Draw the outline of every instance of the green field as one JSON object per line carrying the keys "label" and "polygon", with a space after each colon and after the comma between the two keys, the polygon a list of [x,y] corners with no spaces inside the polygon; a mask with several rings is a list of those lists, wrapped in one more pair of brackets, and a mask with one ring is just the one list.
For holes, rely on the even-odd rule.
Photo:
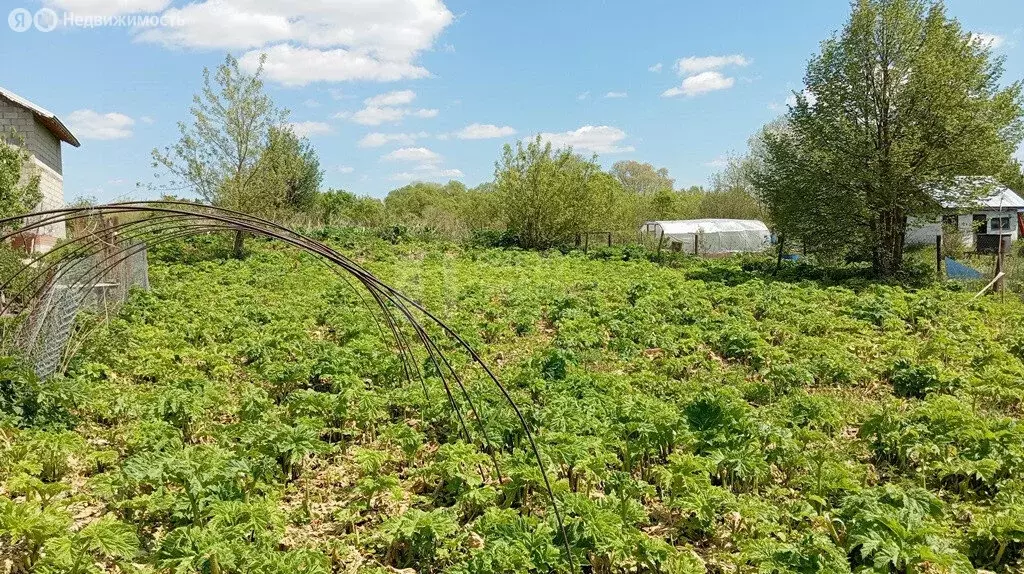
{"label": "green field", "polygon": [[[1015,296],[978,298],[955,286],[895,287],[789,264],[774,278],[769,259],[677,260],[657,265],[629,250],[560,254],[384,241],[337,236],[334,246],[423,304],[470,341],[509,389],[534,431],[563,516],[574,563],[588,572],[928,572],[1019,571],[1024,561],[1024,430],[1019,421],[1024,384],[1024,307]],[[0,385],[0,572],[397,572],[565,572],[570,565],[541,476],[516,418],[492,383],[439,330],[431,330],[461,375],[480,416],[474,416],[460,392],[452,393],[474,444],[468,444],[438,376],[420,348],[415,363],[427,380],[407,379],[401,358],[357,293],[313,257],[254,240],[245,262],[222,258],[226,243],[197,240],[152,254],[152,292],[137,292],[117,317],[90,335],[62,378],[40,382],[8,359]]]}

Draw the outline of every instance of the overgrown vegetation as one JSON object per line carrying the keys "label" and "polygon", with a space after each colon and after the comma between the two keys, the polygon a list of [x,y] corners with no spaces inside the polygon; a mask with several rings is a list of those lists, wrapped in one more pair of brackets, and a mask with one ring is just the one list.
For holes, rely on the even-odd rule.
{"label": "overgrown vegetation", "polygon": [[[325,238],[435,311],[484,354],[532,423],[562,510],[575,561],[593,572],[934,572],[1013,571],[1022,561],[1024,433],[1019,422],[1024,376],[1024,344],[1018,332],[1024,309],[1015,299],[979,298],[942,285],[913,291],[860,279],[817,277],[815,268],[788,264],[772,279],[773,260],[739,258],[711,261],[679,257],[670,267],[651,264],[638,251],[613,249],[591,254],[462,248],[446,244],[392,243],[350,232]],[[502,475],[495,474],[474,418],[468,421],[475,444],[464,443],[457,418],[424,356],[417,363],[427,383],[406,379],[399,358],[355,293],[312,258],[256,241],[246,261],[228,259],[230,239],[199,238],[152,253],[152,292],[141,292],[81,351],[66,376],[41,383],[14,362],[4,362],[0,404],[0,559],[15,571],[334,572],[565,572],[569,563],[521,430],[497,393],[453,346],[445,350],[462,372]]]}

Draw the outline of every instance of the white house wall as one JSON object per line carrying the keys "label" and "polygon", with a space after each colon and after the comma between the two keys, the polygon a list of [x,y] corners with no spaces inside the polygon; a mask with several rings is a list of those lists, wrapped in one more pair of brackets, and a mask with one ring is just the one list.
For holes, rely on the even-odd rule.
{"label": "white house wall", "polygon": [[[977,214],[984,214],[986,218],[986,234],[991,228],[991,220],[1000,217],[1010,217],[1010,229],[1005,232],[1010,234],[1013,242],[1019,239],[1019,233],[1016,210],[980,210],[976,212],[958,215],[957,226],[963,236],[965,246],[973,249],[975,242],[973,216]],[[942,234],[942,217],[938,217],[933,221],[917,218],[913,218],[909,221],[906,241],[908,245],[934,245],[936,236]]]}

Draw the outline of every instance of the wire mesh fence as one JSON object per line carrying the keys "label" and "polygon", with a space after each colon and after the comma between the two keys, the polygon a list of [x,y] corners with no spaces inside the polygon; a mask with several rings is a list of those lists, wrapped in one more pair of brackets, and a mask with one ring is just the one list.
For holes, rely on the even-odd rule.
{"label": "wire mesh fence", "polygon": [[40,378],[46,378],[61,370],[65,354],[75,333],[76,318],[81,310],[107,316],[126,300],[133,288],[149,289],[147,252],[144,244],[134,244],[116,248],[122,255],[113,258],[112,263],[108,250],[69,260],[56,267],[31,307],[23,312],[15,337],[19,352],[29,363]]}

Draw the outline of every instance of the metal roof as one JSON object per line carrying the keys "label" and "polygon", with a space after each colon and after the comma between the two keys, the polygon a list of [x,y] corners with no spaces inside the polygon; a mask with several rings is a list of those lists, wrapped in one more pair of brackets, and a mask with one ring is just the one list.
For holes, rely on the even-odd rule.
{"label": "metal roof", "polygon": [[751,231],[769,233],[768,228],[763,222],[756,220],[719,219],[694,219],[690,220],[658,221],[647,222],[643,226],[656,224],[661,227],[663,234],[670,235],[704,233],[745,232]]}
{"label": "metal roof", "polygon": [[37,120],[49,129],[54,136],[63,141],[75,147],[80,147],[80,142],[62,122],[51,112],[1,87],[0,88],[0,98],[8,101],[16,105],[32,112]]}
{"label": "metal roof", "polygon": [[[955,179],[955,189],[937,189],[934,194],[943,208],[952,209],[960,208],[1003,209],[1024,209],[1024,198],[991,177],[982,177],[960,176]],[[957,200],[958,196],[962,196],[965,192],[972,196],[982,194],[979,199],[965,203]]]}

